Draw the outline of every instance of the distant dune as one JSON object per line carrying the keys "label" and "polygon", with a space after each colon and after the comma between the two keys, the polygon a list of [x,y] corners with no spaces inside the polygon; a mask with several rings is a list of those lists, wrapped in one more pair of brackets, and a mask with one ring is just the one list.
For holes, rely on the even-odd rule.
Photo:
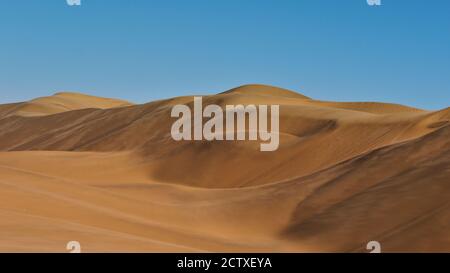
{"label": "distant dune", "polygon": [[171,138],[170,129],[174,119],[170,117],[171,107],[176,104],[193,104],[193,97],[187,96],[136,105],[120,100],[100,98],[74,93],[58,93],[53,96],[15,104],[0,105],[0,218],[0,251],[64,252],[67,241],[80,241],[85,252],[154,251],[323,252],[365,252],[367,241],[380,241],[383,251],[435,251],[450,252],[450,108],[432,112],[395,104],[368,102],[336,102],[318,101],[290,90],[264,85],[245,85],[218,94],[203,97],[203,104],[280,104],[280,148],[272,153],[259,152],[259,143],[249,141],[237,142],[224,141],[176,142]]}
{"label": "distant dune", "polygon": [[42,97],[26,102],[2,105],[0,107],[0,116],[9,116],[13,115],[20,116],[39,116],[59,113],[74,110],[90,108],[106,109],[133,105],[127,101],[114,99],[97,97],[73,92],[60,92],[48,97]]}

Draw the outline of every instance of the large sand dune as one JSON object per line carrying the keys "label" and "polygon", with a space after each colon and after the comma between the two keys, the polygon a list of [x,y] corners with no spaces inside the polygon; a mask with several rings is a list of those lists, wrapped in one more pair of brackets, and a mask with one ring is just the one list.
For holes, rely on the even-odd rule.
{"label": "large sand dune", "polygon": [[432,112],[395,104],[359,102],[334,102],[318,101],[292,91],[263,85],[248,85],[203,98],[204,104],[280,104],[280,148],[274,152],[260,152],[258,143],[248,141],[238,142],[177,142],[171,139],[170,129],[174,119],[170,117],[171,106],[182,103],[192,105],[194,97],[181,97],[137,105],[118,100],[103,99],[69,92],[38,100],[39,108],[33,103],[0,105],[0,251],[49,251],[64,252],[67,241],[80,241],[84,251],[330,251],[336,252],[365,251],[367,241],[380,240],[384,251],[450,251],[450,109]]}
{"label": "large sand dune", "polygon": [[51,96],[38,98],[25,102],[2,105],[0,105],[0,117],[13,116],[40,116],[64,112],[74,110],[91,108],[106,109],[110,108],[128,106],[133,104],[123,100],[104,98],[72,92],[60,92]]}

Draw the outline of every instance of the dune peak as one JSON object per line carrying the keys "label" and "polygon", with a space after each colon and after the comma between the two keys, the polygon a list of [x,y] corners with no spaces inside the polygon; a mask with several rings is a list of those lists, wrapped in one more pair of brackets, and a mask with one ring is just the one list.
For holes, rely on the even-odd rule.
{"label": "dune peak", "polygon": [[269,85],[259,84],[247,84],[225,91],[220,94],[233,94],[256,95],[265,96],[284,97],[289,98],[306,99],[310,99],[310,98],[294,91]]}

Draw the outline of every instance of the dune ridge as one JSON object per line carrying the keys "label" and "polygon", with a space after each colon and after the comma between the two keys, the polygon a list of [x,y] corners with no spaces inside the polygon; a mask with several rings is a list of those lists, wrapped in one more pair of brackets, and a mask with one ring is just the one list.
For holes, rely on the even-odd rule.
{"label": "dune ridge", "polygon": [[[51,110],[44,111],[19,104],[0,105],[0,195],[2,199],[0,213],[5,220],[0,226],[0,251],[49,251],[64,252],[64,241],[80,240],[86,251],[229,251],[249,252],[330,251],[334,252],[365,251],[365,242],[379,239],[385,251],[450,251],[449,228],[450,164],[450,108],[432,112],[395,104],[368,102],[330,102],[318,101],[290,90],[265,85],[246,85],[220,93],[203,97],[204,104],[280,104],[280,148],[274,153],[261,153],[256,142],[176,142],[170,137],[171,107],[176,104],[193,104],[192,95],[136,105],[119,100],[105,99],[70,93],[60,93],[50,98]],[[14,226],[20,223],[23,228],[15,231]],[[46,105],[49,98],[37,100]],[[64,107],[54,106],[63,101]]]}
{"label": "dune ridge", "polygon": [[4,105],[0,105],[0,117],[17,116],[22,116],[26,117],[31,116],[41,116],[59,113],[74,110],[91,108],[104,109],[128,106],[132,105],[132,103],[122,100],[98,97],[74,92],[58,92],[51,96],[37,98],[29,101]]}

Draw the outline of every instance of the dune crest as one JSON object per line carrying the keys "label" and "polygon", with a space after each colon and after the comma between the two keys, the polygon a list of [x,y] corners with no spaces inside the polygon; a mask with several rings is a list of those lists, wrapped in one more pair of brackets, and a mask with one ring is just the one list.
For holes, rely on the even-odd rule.
{"label": "dune crest", "polygon": [[288,98],[307,99],[311,99],[306,96],[290,90],[272,86],[259,84],[249,84],[247,85],[243,85],[229,90],[222,93],[223,94],[236,94],[249,95],[266,96],[283,97]]}

